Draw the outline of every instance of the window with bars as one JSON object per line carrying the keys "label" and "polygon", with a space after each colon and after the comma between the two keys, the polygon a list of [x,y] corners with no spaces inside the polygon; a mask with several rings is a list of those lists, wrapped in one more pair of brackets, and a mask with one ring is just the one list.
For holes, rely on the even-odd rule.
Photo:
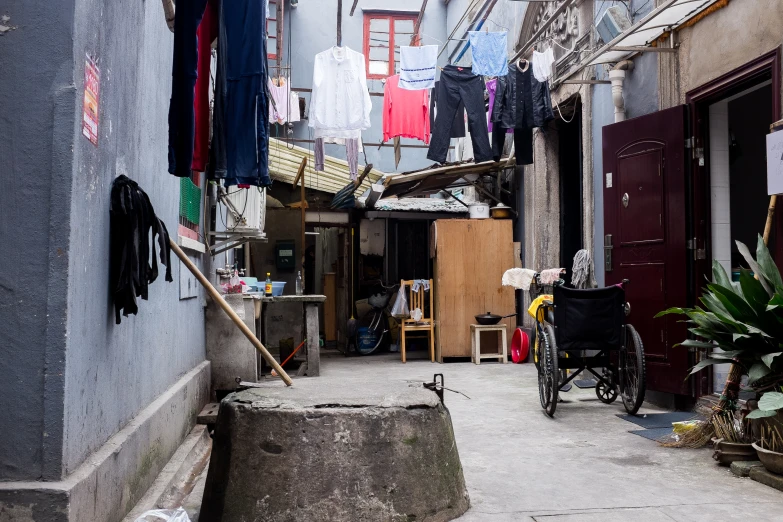
{"label": "window with bars", "polygon": [[412,42],[414,30],[416,15],[389,14],[379,13],[366,13],[364,17],[364,53],[367,65],[367,77],[377,79],[385,78],[399,73],[400,46],[419,45],[418,37]]}

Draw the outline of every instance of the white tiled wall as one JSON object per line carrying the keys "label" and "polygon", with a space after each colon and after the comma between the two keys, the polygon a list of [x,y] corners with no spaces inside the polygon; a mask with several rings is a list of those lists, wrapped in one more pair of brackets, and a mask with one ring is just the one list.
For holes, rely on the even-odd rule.
{"label": "white tiled wall", "polygon": [[[709,106],[710,162],[710,181],[712,258],[720,262],[730,276],[731,272],[731,230],[729,184],[730,180],[728,102],[722,101]],[[722,392],[731,364],[719,364],[713,366],[713,378],[714,392],[718,393]]]}
{"label": "white tiled wall", "polygon": [[710,160],[710,179],[712,258],[720,262],[730,276],[731,270],[731,233],[729,183],[730,178],[729,155],[729,137],[728,104],[725,100],[709,106]]}

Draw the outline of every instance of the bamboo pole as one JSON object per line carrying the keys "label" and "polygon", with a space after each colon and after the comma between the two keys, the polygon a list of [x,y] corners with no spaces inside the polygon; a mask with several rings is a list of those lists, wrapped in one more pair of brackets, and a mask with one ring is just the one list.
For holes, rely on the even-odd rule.
{"label": "bamboo pole", "polygon": [[172,250],[182,262],[199,281],[213,299],[231,319],[270,365],[272,366],[287,386],[291,386],[293,382],[286,372],[282,368],[248,327],[195,265],[173,240],[169,239],[170,246]]}
{"label": "bamboo pole", "polygon": [[768,241],[771,230],[772,223],[776,205],[776,201],[777,195],[772,195],[770,198],[767,217],[764,230],[763,237],[764,244],[768,246]]}

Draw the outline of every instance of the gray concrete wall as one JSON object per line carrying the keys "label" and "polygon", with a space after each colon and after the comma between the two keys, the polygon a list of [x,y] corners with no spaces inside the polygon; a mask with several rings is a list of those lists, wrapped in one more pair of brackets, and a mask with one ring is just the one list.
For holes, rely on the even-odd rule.
{"label": "gray concrete wall", "polygon": [[[602,127],[614,123],[614,108],[610,85],[592,85],[592,116],[591,131],[593,138],[593,167],[594,219],[593,226],[594,238],[592,250],[596,281],[599,287],[605,285],[604,256],[603,177]],[[624,95],[626,111],[626,119],[642,116],[659,110],[658,87],[658,53],[643,53],[634,59],[634,69],[628,72],[624,86]],[[652,2],[641,0],[633,0],[629,7],[634,22],[640,20],[654,7]],[[595,79],[608,80],[608,67],[601,65],[594,67]],[[604,2],[596,4],[595,15],[596,19],[613,4]]]}
{"label": "gray concrete wall", "polygon": [[[292,86],[307,88],[312,86],[313,59],[316,54],[336,45],[336,0],[300,0],[297,8],[286,11],[285,32],[286,52],[284,56],[284,63],[288,61],[287,48],[289,37],[293,37],[291,48]],[[387,0],[363,0],[358,6],[353,17],[349,16],[351,2],[343,1],[342,38],[343,44],[358,52],[363,52],[363,34],[364,20],[363,13],[372,10],[391,10],[418,14],[422,0],[397,0],[392,6]],[[390,146],[378,149],[377,145],[365,147],[367,161],[383,172],[407,171],[422,168],[432,162],[426,159],[426,148],[403,148],[399,168],[395,170],[393,150]],[[446,9],[441,1],[433,1],[428,3],[421,25],[422,45],[439,44],[435,39],[445,41],[445,29]],[[382,142],[382,113],[383,97],[372,96],[371,128],[363,132],[362,136],[365,144]],[[294,138],[313,139],[306,120],[299,123],[294,124]],[[326,145],[326,154],[344,159],[346,150],[342,146]],[[382,80],[368,80],[369,92],[382,93],[384,86]],[[401,143],[406,144],[424,145],[421,141],[402,138]],[[310,93],[300,93],[309,105]],[[365,163],[364,155],[360,154],[359,164]],[[442,64],[446,64],[445,53],[441,57]],[[310,149],[311,144],[299,144]]]}
{"label": "gray concrete wall", "polygon": [[99,144],[97,148],[80,135],[79,118],[71,128],[75,138],[69,259],[68,318],[64,404],[63,473],[69,473],[173,383],[205,359],[203,302],[200,298],[179,300],[179,271],[185,269],[172,253],[174,283],[165,283],[163,274],[150,286],[149,301],[141,301],[138,315],[124,318],[121,325],[115,325],[108,284],[109,220],[109,199],[111,183],[121,173],[137,181],[150,196],[156,212],[176,239],[179,202],[179,179],[167,174],[167,114],[170,95],[173,35],[167,28],[160,2],[104,2],[100,0],[77,0],[73,46],[75,79],[78,93],[77,114],[80,118],[85,50],[98,58],[101,75]]}
{"label": "gray concrete wall", "polygon": [[0,195],[0,345],[0,408],[4,413],[0,422],[0,480],[30,480],[56,477],[60,474],[63,409],[63,375],[66,338],[66,310],[70,195],[72,171],[71,147],[75,138],[74,123],[77,96],[73,78],[73,0],[50,3],[8,0],[0,8],[0,14],[11,17],[7,24],[16,27],[0,38],[0,176],[4,183]]}

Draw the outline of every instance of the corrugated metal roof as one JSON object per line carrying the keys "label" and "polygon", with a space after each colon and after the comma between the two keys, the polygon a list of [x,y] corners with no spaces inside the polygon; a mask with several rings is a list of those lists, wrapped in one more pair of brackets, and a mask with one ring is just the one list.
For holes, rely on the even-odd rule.
{"label": "corrugated metal roof", "polygon": [[[347,162],[330,156],[325,157],[324,172],[315,172],[314,167],[314,155],[312,151],[295,145],[289,144],[282,140],[270,138],[269,143],[269,168],[271,178],[276,181],[293,184],[303,156],[308,158],[304,176],[306,187],[312,189],[334,194],[344,188],[351,181]],[[372,169],[357,192],[369,188],[371,183],[378,181],[384,174],[376,169]],[[365,166],[359,164],[359,174]]]}

